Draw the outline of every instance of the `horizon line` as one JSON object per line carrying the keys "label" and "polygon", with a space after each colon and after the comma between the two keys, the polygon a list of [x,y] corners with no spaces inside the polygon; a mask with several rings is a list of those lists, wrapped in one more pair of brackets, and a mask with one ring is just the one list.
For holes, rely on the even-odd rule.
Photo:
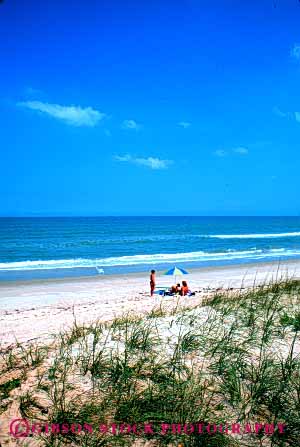
{"label": "horizon line", "polygon": [[42,215],[34,214],[22,214],[18,215],[0,215],[0,218],[97,218],[128,217],[205,217],[203,218],[212,217],[241,217],[245,218],[250,217],[300,217],[300,214],[294,215],[296,214],[237,214],[206,214],[208,215],[200,214],[139,214],[141,215],[135,214],[84,214],[40,214]]}

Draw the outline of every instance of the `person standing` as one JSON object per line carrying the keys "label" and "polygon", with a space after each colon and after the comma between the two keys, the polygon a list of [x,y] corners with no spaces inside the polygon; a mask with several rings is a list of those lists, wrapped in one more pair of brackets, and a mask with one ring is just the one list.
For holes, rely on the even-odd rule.
{"label": "person standing", "polygon": [[156,273],[155,270],[151,270],[150,277],[150,295],[153,296],[155,288],[156,282],[156,275],[155,277]]}

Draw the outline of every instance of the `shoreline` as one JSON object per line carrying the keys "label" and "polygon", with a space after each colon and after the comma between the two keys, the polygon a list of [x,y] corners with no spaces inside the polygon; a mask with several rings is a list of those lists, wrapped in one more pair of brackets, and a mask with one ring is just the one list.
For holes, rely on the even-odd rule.
{"label": "shoreline", "polygon": [[[10,286],[13,287],[38,284],[42,285],[47,283],[53,284],[57,283],[60,284],[82,282],[93,282],[99,280],[107,279],[111,278],[113,280],[119,278],[139,278],[147,276],[150,272],[146,271],[142,271],[140,272],[118,273],[109,274],[105,275],[106,274],[79,276],[74,276],[58,278],[43,278],[24,280],[0,280],[0,294],[1,292],[1,288]],[[196,273],[209,272],[219,270],[221,271],[233,268],[252,268],[256,266],[280,266],[300,263],[300,258],[292,259],[254,262],[240,263],[235,263],[223,265],[216,265],[200,267],[190,267],[186,269],[191,273]],[[162,275],[167,269],[161,270],[156,270],[158,275]]]}
{"label": "shoreline", "polygon": [[[83,278],[16,283],[0,284],[0,346],[4,347],[14,344],[18,341],[23,344],[33,340],[44,341],[51,339],[51,334],[56,334],[71,327],[75,318],[79,325],[87,324],[97,321],[110,321],[126,313],[131,313],[144,315],[156,306],[164,305],[171,309],[177,305],[192,306],[199,305],[209,292],[208,288],[215,289],[220,287],[227,288],[234,288],[249,287],[280,278],[292,277],[300,279],[300,260],[293,261],[246,264],[190,269],[189,275],[178,278],[178,280],[186,279],[191,290],[196,291],[195,296],[187,297],[165,297],[157,295],[151,298],[149,294],[149,273],[137,273],[125,275],[113,275]],[[162,275],[157,271],[157,286],[171,287],[175,277]]]}

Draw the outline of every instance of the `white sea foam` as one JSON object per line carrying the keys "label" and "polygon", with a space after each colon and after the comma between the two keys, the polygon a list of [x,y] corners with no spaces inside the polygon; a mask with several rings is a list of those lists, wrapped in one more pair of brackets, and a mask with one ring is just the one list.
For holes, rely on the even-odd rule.
{"label": "white sea foam", "polygon": [[216,253],[199,251],[195,252],[181,253],[170,253],[152,254],[104,258],[92,259],[77,258],[77,259],[27,261],[0,263],[0,271],[15,271],[38,270],[43,270],[69,268],[93,268],[100,267],[105,269],[107,267],[164,264],[170,263],[197,262],[218,261],[252,259],[261,259],[300,256],[300,249],[289,249],[279,248],[266,250],[254,249],[239,251],[228,250],[228,251]]}
{"label": "white sea foam", "polygon": [[214,238],[223,239],[248,239],[269,238],[273,238],[294,237],[298,237],[300,236],[300,232],[290,232],[286,233],[273,233],[241,234],[226,234],[206,235],[202,235],[202,237]]}

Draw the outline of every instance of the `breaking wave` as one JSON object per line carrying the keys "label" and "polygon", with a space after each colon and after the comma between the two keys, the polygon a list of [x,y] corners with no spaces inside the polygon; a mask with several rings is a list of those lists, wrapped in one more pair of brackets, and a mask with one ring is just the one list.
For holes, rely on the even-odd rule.
{"label": "breaking wave", "polygon": [[[300,255],[300,249],[291,249],[279,248],[277,249],[252,249],[239,251],[229,250],[222,252],[207,252],[201,251],[182,253],[143,254],[139,255],[90,259],[81,258],[56,260],[33,260],[13,262],[0,263],[0,271],[17,271],[40,270],[75,268],[85,268],[125,266],[170,264],[188,262],[226,261],[235,260],[263,259],[274,258],[295,257]],[[213,236],[218,238],[218,235]]]}
{"label": "breaking wave", "polygon": [[271,238],[275,238],[294,237],[298,237],[300,236],[300,232],[291,232],[287,233],[260,233],[254,234],[225,234],[207,235],[203,235],[203,237],[213,238],[224,239],[252,239]]}

